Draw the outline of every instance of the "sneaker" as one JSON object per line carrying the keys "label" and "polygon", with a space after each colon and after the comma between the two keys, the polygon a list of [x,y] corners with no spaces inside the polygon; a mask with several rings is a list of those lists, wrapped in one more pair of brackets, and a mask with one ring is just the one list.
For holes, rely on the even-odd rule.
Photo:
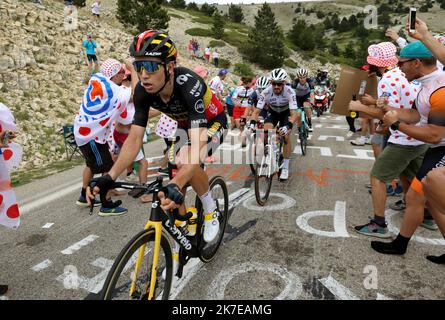
{"label": "sneaker", "polygon": [[371,142],[371,138],[370,137],[366,137],[365,140],[365,144],[369,145],[373,144]]}
{"label": "sneaker", "polygon": [[289,169],[285,168],[283,168],[281,169],[280,180],[287,180],[289,176]]}
{"label": "sneaker", "polygon": [[166,168],[160,168],[158,169],[158,173],[162,175],[169,175],[169,171],[168,167],[164,167]]}
{"label": "sneaker", "polygon": [[398,183],[397,182],[397,187],[393,190],[393,194],[391,195],[396,196],[402,196],[403,194],[403,190],[402,186]]}
{"label": "sneaker", "polygon": [[[76,201],[76,205],[83,207],[89,207],[89,205],[87,201],[86,197],[80,196],[78,200]],[[95,199],[94,200],[94,207],[96,207],[100,205],[101,204],[99,200]]]}
{"label": "sneaker", "polygon": [[387,228],[386,223],[384,227],[376,223],[371,219],[371,221],[367,224],[360,226],[355,226],[354,229],[357,232],[364,235],[377,237],[380,238],[389,238],[392,236],[391,235]]}
{"label": "sneaker", "polygon": [[355,133],[352,131],[348,131],[346,135],[347,140],[348,139],[352,138]]}
{"label": "sneaker", "polygon": [[130,174],[125,177],[125,181],[128,182],[139,182],[139,178],[137,174],[134,171],[130,173]]}
{"label": "sneaker", "polygon": [[217,208],[214,212],[207,214],[204,215],[205,220],[204,225],[204,241],[208,243],[213,241],[216,237],[218,235],[219,229],[219,222],[218,218],[219,216],[219,212]]}
{"label": "sneaker", "polygon": [[365,139],[361,137],[359,137],[352,141],[350,141],[351,144],[357,146],[365,146]]}
{"label": "sneaker", "polygon": [[402,200],[404,199],[400,200],[394,203],[389,206],[390,208],[391,209],[397,211],[401,211],[405,209],[406,208],[406,204],[404,200]]}
{"label": "sneaker", "polygon": [[435,231],[436,230],[438,230],[438,227],[434,220],[430,219],[424,219],[422,223],[419,225],[427,229]]}
{"label": "sneaker", "polygon": [[107,208],[101,207],[99,211],[98,215],[104,217],[113,216],[117,216],[125,214],[128,210],[125,208],[121,207],[111,208]]}
{"label": "sneaker", "polygon": [[[179,268],[179,252],[175,252],[174,250],[172,257],[173,263],[173,276],[176,276],[177,272]],[[162,273],[162,278],[165,282],[166,278],[166,269],[165,267]]]}

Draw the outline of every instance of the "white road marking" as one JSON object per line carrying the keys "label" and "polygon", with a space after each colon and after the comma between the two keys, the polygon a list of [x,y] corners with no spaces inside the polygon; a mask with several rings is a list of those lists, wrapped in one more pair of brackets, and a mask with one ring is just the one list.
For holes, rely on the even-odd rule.
{"label": "white road marking", "polygon": [[353,150],[356,155],[354,156],[350,155],[346,155],[342,154],[337,155],[337,157],[348,158],[352,159],[365,160],[375,160],[372,150],[362,149],[353,149]]}
{"label": "white road marking", "polygon": [[42,262],[36,265],[31,268],[33,271],[38,272],[45,269],[51,265],[52,263],[52,261],[48,259],[47,259]]}
{"label": "white road marking", "polygon": [[377,293],[377,297],[376,300],[394,300],[390,298],[383,295],[384,294]]}
{"label": "white road marking", "polygon": [[345,138],[342,136],[323,135],[320,135],[318,139],[320,141],[327,141],[327,139],[332,138],[330,139],[335,139],[336,141],[341,142],[345,141]]}
{"label": "white road marking", "polygon": [[47,223],[43,226],[42,227],[43,229],[47,229],[51,228],[54,224],[55,223]]}
{"label": "white road marking", "polygon": [[[248,272],[258,272],[261,274],[267,272],[276,274],[286,285],[283,291],[278,296],[273,299],[278,300],[295,300],[302,294],[302,285],[298,276],[279,265],[270,263],[247,262],[242,264],[230,267],[223,270],[213,281],[209,287],[207,292],[208,292],[207,299],[212,300],[222,300],[226,297],[224,293],[227,286],[235,277]],[[251,291],[255,291],[254,286]]]}
{"label": "white road marking", "polygon": [[81,249],[81,248],[86,246],[88,245],[98,238],[100,237],[96,235],[89,235],[89,236],[74,244],[61,252],[62,254],[66,255],[70,255]]}
{"label": "white road marking", "polygon": [[[296,218],[296,223],[299,228],[309,233],[314,234],[319,236],[330,237],[339,237],[346,238],[350,237],[347,231],[346,224],[346,202],[342,201],[337,201],[335,205],[334,211],[312,211],[304,213]],[[328,231],[316,229],[309,225],[309,220],[315,217],[320,217],[322,216],[333,217],[334,227],[334,231]]]}
{"label": "white road marking", "polygon": [[67,195],[77,190],[78,191],[80,190],[82,186],[82,182],[79,182],[62,189],[60,189],[49,194],[45,196],[43,196],[38,199],[25,204],[20,206],[20,214],[23,215],[33,211],[34,210],[40,207],[42,207],[49,203]]}
{"label": "white road marking", "polygon": [[296,202],[293,198],[281,193],[270,193],[269,197],[278,197],[282,199],[282,202],[278,204],[272,204],[274,205],[267,204],[264,206],[259,206],[256,202],[254,191],[251,191],[250,196],[243,201],[243,206],[248,209],[254,211],[259,211],[263,212],[268,211],[279,211],[291,208],[295,206]]}
{"label": "white road marking", "polygon": [[344,125],[333,125],[329,127],[326,127],[326,129],[337,129],[344,130],[349,128],[348,126]]}
{"label": "white road marking", "polygon": [[321,124],[316,124],[315,123],[314,128],[321,128],[324,126]]}
{"label": "white road marking", "polygon": [[[330,157],[334,156],[333,155],[330,147],[321,147],[311,146],[307,146],[307,149],[316,149],[320,150],[321,156]],[[301,155],[302,154],[300,146],[296,146],[293,153]]]}
{"label": "white road marking", "polygon": [[337,282],[330,274],[328,278],[319,279],[318,281],[320,281],[337,299],[342,300],[360,300],[357,296],[348,289],[338,282]]}
{"label": "white road marking", "polygon": [[160,166],[155,166],[153,167],[148,167],[147,169],[148,171],[155,170],[161,168]]}
{"label": "white road marking", "polygon": [[165,157],[164,155],[160,155],[162,156],[158,156],[146,158],[146,159],[149,163],[155,160],[161,159]]}

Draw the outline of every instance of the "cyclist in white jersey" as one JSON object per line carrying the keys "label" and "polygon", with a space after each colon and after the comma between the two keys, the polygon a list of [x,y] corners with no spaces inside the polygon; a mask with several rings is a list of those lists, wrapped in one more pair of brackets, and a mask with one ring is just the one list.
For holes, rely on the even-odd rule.
{"label": "cyclist in white jersey", "polygon": [[269,108],[265,121],[264,130],[273,130],[279,122],[279,128],[278,133],[282,136],[284,136],[285,142],[283,153],[284,161],[282,170],[280,176],[280,180],[287,180],[289,176],[289,161],[292,150],[291,133],[293,125],[299,117],[298,108],[295,92],[291,87],[286,85],[288,77],[286,71],[283,69],[279,68],[273,70],[270,75],[271,81],[271,85],[266,88],[260,95],[259,101],[253,114],[249,126],[250,129],[254,129],[259,114],[264,107],[268,104]]}
{"label": "cyclist in white jersey", "polygon": [[251,111],[252,105],[252,95],[254,94],[254,90],[250,86],[252,79],[251,77],[241,77],[242,86],[237,87],[232,97],[232,101],[234,102],[235,106],[233,110],[233,117],[235,121],[236,126],[240,131],[240,138],[243,149],[246,145],[246,136],[244,133],[244,128],[246,123],[246,119],[249,115],[249,111]]}
{"label": "cyclist in white jersey", "polygon": [[308,70],[304,69],[305,68],[301,68],[297,70],[297,76],[296,81],[292,84],[295,91],[298,105],[301,111],[305,112],[310,133],[313,131],[312,126],[312,118],[311,120],[312,113],[312,109],[311,105],[313,104],[314,100],[314,88],[312,84],[307,81],[308,77]]}

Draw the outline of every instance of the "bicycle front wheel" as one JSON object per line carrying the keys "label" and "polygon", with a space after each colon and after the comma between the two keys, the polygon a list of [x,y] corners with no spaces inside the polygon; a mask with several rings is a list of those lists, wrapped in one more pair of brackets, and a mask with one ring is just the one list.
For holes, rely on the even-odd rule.
{"label": "bicycle front wheel", "polygon": [[[155,229],[148,229],[141,232],[134,237],[124,248],[116,259],[108,275],[101,293],[101,299],[108,300],[147,300],[149,297],[150,285],[155,280],[155,289],[153,299],[157,299],[167,300],[169,296],[173,277],[172,262],[172,253],[170,244],[166,236],[162,233],[158,260],[155,279],[152,278],[153,255],[155,244]],[[165,269],[164,278],[162,273]]]}
{"label": "bicycle front wheel", "polygon": [[261,163],[257,165],[256,173],[255,178],[255,195],[257,202],[260,206],[264,206],[268,199],[270,192],[274,173],[274,169],[272,163],[273,160],[269,153],[269,148],[266,148],[266,152],[262,158]]}

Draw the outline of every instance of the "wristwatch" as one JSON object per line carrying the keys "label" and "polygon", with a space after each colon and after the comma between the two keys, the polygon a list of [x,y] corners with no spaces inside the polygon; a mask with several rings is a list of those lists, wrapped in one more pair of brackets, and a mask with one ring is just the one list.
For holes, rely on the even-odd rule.
{"label": "wristwatch", "polygon": [[391,125],[390,128],[395,131],[399,130],[400,121],[397,121]]}

